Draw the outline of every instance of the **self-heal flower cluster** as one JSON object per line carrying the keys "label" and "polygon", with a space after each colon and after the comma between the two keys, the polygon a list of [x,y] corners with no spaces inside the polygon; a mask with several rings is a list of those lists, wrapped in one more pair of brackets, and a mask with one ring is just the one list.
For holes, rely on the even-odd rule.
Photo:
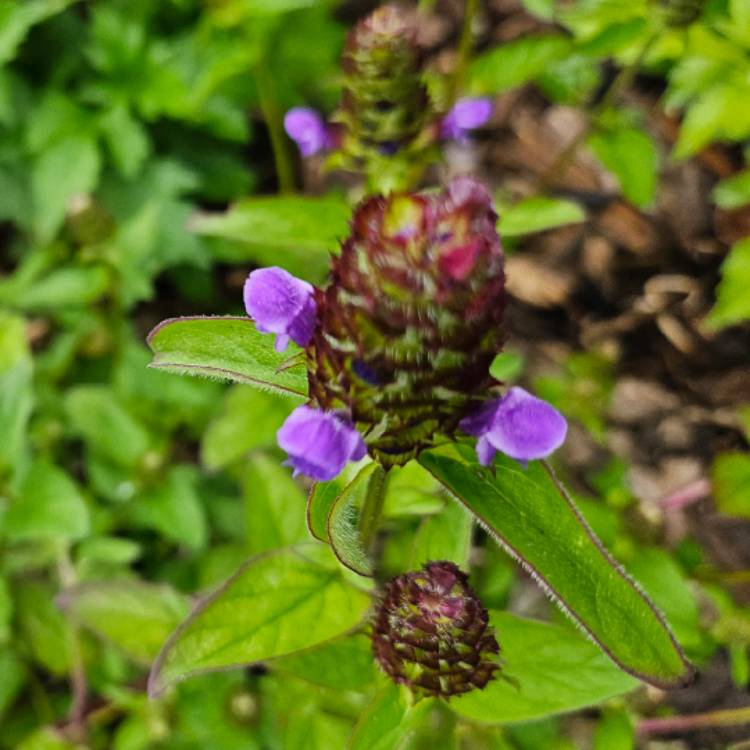
{"label": "self-heal flower cluster", "polygon": [[500,397],[488,367],[503,345],[504,265],[491,198],[484,186],[470,178],[455,178],[442,193],[404,193],[367,199],[355,210],[350,234],[339,256],[332,259],[331,278],[325,289],[315,288],[276,267],[251,272],[245,287],[245,307],[259,330],[277,335],[277,350],[285,347],[290,338],[303,348],[308,371],[310,402],[294,411],[279,432],[278,439],[295,471],[319,480],[332,479],[350,461],[360,460],[366,453],[385,466],[402,465],[427,448],[466,435],[476,436],[479,461],[488,465],[498,450],[522,462],[547,456],[564,441],[566,420],[546,403],[515,387]]}

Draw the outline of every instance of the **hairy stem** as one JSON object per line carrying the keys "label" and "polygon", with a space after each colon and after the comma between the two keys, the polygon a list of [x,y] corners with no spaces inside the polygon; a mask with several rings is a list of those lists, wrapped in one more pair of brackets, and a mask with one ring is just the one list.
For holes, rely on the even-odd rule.
{"label": "hairy stem", "polygon": [[254,76],[258,92],[261,110],[269,132],[280,193],[290,193],[294,191],[294,172],[287,141],[283,127],[282,114],[275,93],[273,82],[264,66],[258,66],[254,72]]}
{"label": "hairy stem", "polygon": [[726,709],[690,715],[680,715],[661,718],[645,719],[638,724],[638,732],[642,734],[663,734],[680,733],[700,729],[724,726],[735,726],[750,723],[750,705],[740,708]]}
{"label": "hairy stem", "polygon": [[463,87],[467,71],[471,58],[473,47],[473,27],[479,8],[479,0],[466,0],[466,4],[461,35],[458,48],[458,58],[452,81],[451,92],[449,106],[453,105],[458,97]]}
{"label": "hairy stem", "polygon": [[366,551],[370,549],[379,525],[385,499],[387,472],[381,465],[377,465],[368,482],[365,498],[361,510],[359,520],[359,531],[363,547]]}

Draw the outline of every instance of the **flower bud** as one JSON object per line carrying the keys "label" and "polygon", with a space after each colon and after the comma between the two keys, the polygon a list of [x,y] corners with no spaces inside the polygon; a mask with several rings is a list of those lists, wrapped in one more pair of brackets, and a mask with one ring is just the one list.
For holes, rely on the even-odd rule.
{"label": "flower bud", "polygon": [[345,162],[353,168],[369,171],[388,169],[387,162],[397,153],[405,162],[416,157],[436,139],[435,116],[422,75],[423,55],[416,41],[415,30],[396,6],[383,6],[359,23],[350,34],[344,53],[345,88],[342,107],[335,119],[345,127],[341,147]]}
{"label": "flower bud", "polygon": [[318,322],[307,350],[311,400],[320,410],[346,412],[364,436],[370,454],[385,466],[402,465],[442,437],[452,437],[461,419],[486,399],[493,381],[488,368],[503,344],[504,275],[503,255],[495,226],[496,218],[487,189],[471,178],[457,178],[440,194],[397,194],[365,200],[354,213],[351,236],[344,244],[341,255],[332,260],[332,279],[326,290],[315,290]]}
{"label": "flower bud", "polygon": [[421,570],[396,577],[388,583],[374,621],[372,639],[374,655],[383,670],[396,682],[408,686],[417,694],[447,698],[485,687],[500,667],[497,659],[500,649],[492,628],[488,624],[488,613],[467,582],[468,576],[451,562],[429,562]]}

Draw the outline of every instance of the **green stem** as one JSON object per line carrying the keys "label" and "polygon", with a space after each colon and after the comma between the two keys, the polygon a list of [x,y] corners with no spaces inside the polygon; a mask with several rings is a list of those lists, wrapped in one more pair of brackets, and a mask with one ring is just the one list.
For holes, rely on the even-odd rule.
{"label": "green stem", "polygon": [[254,72],[254,76],[258,92],[260,107],[269,132],[279,186],[279,192],[284,193],[294,192],[294,170],[283,125],[282,115],[273,84],[265,68],[258,66]]}
{"label": "green stem", "polygon": [[370,549],[379,525],[385,499],[387,472],[381,465],[377,465],[368,482],[365,498],[361,510],[359,520],[359,531],[363,547],[366,551]]}
{"label": "green stem", "polygon": [[479,9],[479,0],[466,0],[466,4],[461,35],[458,48],[458,58],[453,78],[450,95],[449,107],[453,105],[458,97],[463,87],[466,74],[471,58],[473,47],[473,28],[476,16]]}

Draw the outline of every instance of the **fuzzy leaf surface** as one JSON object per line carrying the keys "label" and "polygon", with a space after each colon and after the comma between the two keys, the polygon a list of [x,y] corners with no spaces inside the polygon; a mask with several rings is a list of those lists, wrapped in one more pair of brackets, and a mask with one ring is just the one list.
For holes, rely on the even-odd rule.
{"label": "fuzzy leaf surface", "polygon": [[158,325],[149,335],[148,342],[155,355],[151,367],[181,373],[236,381],[301,400],[307,395],[307,377],[305,367],[282,368],[300,350],[291,344],[287,352],[277,353],[274,349],[274,336],[260,333],[248,318],[236,317],[188,317],[167,320]]}
{"label": "fuzzy leaf surface", "polygon": [[204,599],[166,643],[155,664],[149,682],[149,690],[152,695],[158,694],[168,685],[196,674],[249,664],[290,654],[325,642],[350,630],[362,620],[370,604],[369,596],[344,581],[340,568],[316,564],[294,549],[254,557],[213,594]]}
{"label": "fuzzy leaf surface", "polygon": [[572,628],[544,623],[493,610],[490,619],[502,648],[503,672],[482,691],[475,691],[451,700],[450,708],[463,717],[491,723],[509,723],[533,720],[595,704],[631,690],[638,685],[637,681],[617,668],[590,642]]}
{"label": "fuzzy leaf surface", "polygon": [[540,464],[534,463],[525,471],[509,458],[495,462],[495,474],[451,449],[450,453],[433,451],[423,454],[420,460],[475,516],[505,550],[524,565],[553,599],[622,669],[647,682],[659,686],[683,685],[692,674],[692,669],[662,616],[637,586],[608,554],[569,499],[563,497]]}

